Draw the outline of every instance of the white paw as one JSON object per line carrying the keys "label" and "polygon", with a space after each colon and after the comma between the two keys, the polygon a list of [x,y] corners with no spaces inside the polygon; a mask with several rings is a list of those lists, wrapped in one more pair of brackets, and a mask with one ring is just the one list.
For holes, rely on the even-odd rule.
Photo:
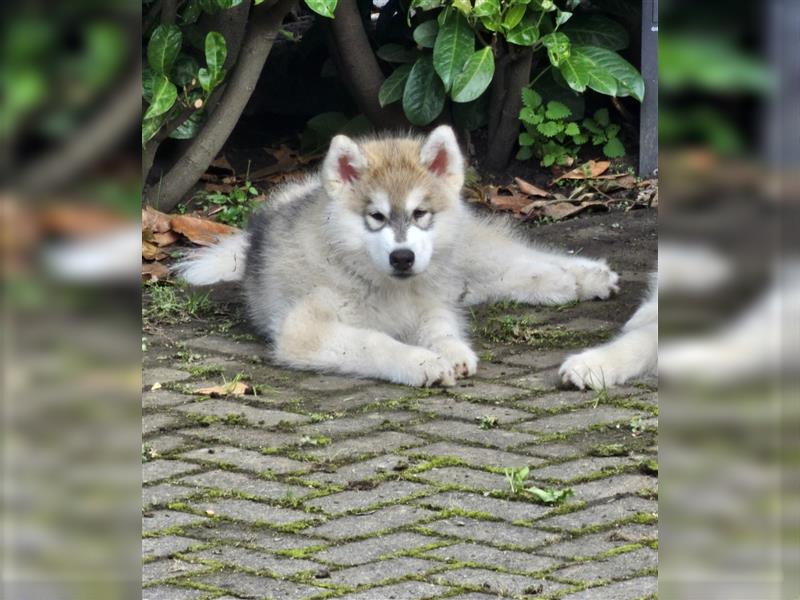
{"label": "white paw", "polygon": [[570,273],[574,276],[577,283],[577,295],[579,300],[585,300],[597,298],[606,300],[611,294],[619,291],[618,281],[619,275],[607,266],[606,261],[586,259],[577,259],[570,262],[566,267]]}
{"label": "white paw", "polygon": [[411,368],[408,380],[403,383],[419,387],[429,387],[437,385],[444,387],[453,387],[456,383],[456,375],[451,361],[433,352],[426,350],[421,350],[411,356]]}
{"label": "white paw", "polygon": [[560,367],[559,376],[564,383],[571,384],[582,390],[588,388],[598,390],[623,383],[626,379],[615,363],[614,357],[601,348],[585,350],[578,354],[569,356]]}
{"label": "white paw", "polygon": [[478,357],[466,343],[460,340],[453,338],[449,338],[441,341],[434,344],[434,350],[448,361],[452,366],[456,378],[462,378],[474,375],[477,371]]}

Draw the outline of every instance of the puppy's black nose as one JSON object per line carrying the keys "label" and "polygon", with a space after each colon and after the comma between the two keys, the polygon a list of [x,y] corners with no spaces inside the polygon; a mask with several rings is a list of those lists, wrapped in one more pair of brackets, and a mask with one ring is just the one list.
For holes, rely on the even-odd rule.
{"label": "puppy's black nose", "polygon": [[415,256],[414,252],[408,249],[398,249],[390,253],[389,258],[390,264],[396,271],[409,271],[414,264]]}

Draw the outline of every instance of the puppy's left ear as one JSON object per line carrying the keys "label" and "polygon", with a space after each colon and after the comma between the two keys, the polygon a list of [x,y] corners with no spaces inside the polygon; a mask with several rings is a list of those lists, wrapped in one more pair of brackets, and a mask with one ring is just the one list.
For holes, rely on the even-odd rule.
{"label": "puppy's left ear", "polygon": [[455,189],[460,191],[464,181],[464,159],[452,128],[446,125],[442,125],[433,130],[422,145],[420,159],[422,164],[434,175],[445,179],[447,183]]}

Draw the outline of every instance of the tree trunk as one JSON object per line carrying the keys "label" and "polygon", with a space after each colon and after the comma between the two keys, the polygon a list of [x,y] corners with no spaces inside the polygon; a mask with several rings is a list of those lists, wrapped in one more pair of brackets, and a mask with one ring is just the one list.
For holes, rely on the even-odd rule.
{"label": "tree trunk", "polygon": [[221,149],[240,117],[254,89],[284,18],[292,8],[296,0],[280,0],[274,4],[262,4],[255,7],[240,52],[239,58],[216,108],[210,115],[205,125],[185,152],[159,183],[146,188],[143,197],[145,201],[165,212],[171,211],[198,180]]}
{"label": "tree trunk", "polygon": [[495,82],[503,89],[493,90],[490,105],[490,127],[489,140],[486,164],[489,169],[496,171],[503,169],[507,166],[514,148],[520,130],[519,115],[522,105],[521,93],[524,86],[529,83],[532,60],[532,52],[530,48],[512,51],[508,56],[508,60],[504,65],[504,71]]}
{"label": "tree trunk", "polygon": [[375,127],[384,128],[408,128],[409,124],[398,105],[381,107],[378,98],[378,92],[385,79],[372,49],[361,19],[356,0],[339,0],[330,27],[335,47],[334,54],[339,72],[360,110]]}

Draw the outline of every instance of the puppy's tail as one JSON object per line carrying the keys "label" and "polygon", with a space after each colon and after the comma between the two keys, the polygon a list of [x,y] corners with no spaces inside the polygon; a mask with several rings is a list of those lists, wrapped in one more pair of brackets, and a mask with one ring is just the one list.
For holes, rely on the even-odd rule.
{"label": "puppy's tail", "polygon": [[217,244],[196,251],[176,265],[175,269],[181,278],[191,285],[198,286],[209,285],[220,282],[231,281],[240,281],[244,276],[246,252],[249,246],[249,236],[247,232],[242,232],[225,236]]}

